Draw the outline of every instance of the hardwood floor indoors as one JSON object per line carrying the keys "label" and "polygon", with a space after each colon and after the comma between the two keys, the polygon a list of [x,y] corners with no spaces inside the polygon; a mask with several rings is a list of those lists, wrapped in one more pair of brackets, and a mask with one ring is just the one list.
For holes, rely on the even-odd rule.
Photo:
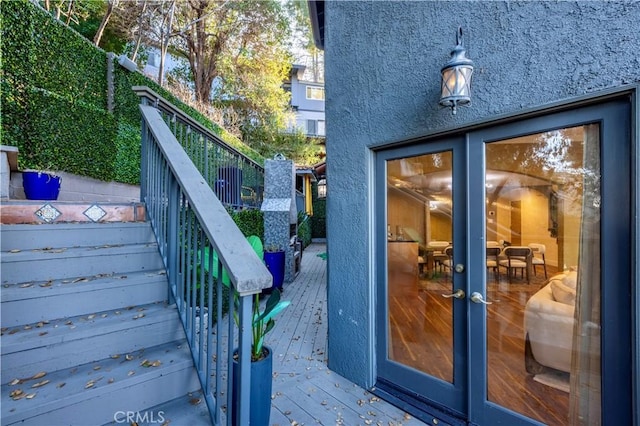
{"label": "hardwood floor indoors", "polygon": [[[528,299],[547,282],[542,271],[538,270],[536,275],[532,274],[530,283],[519,277],[509,282],[508,277],[501,271],[499,283],[491,270],[487,274],[487,289],[486,300],[494,302],[487,306],[488,362],[488,396],[489,400],[544,423],[554,425],[567,423],[569,407],[569,393],[538,382],[525,370],[524,353],[525,344],[523,322],[525,305]],[[399,285],[389,289],[389,309],[391,325],[390,353],[395,360],[447,381],[453,381],[453,343],[451,319],[454,299],[441,297],[452,292],[450,276],[445,273],[432,276],[421,276],[417,287],[413,284]],[[557,268],[548,266],[548,278],[557,273]]]}

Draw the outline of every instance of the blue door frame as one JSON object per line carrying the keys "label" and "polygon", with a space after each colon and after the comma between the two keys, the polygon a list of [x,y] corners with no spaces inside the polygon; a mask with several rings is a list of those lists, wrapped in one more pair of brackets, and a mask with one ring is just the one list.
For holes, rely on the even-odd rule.
{"label": "blue door frame", "polygon": [[[450,150],[454,153],[454,189],[453,234],[454,258],[465,266],[464,272],[454,274],[454,288],[462,287],[468,295],[475,291],[486,294],[485,269],[485,180],[484,157],[486,143],[555,129],[592,123],[600,123],[601,141],[602,207],[601,211],[602,321],[602,424],[634,424],[634,413],[637,409],[637,362],[632,355],[636,349],[634,322],[639,321],[632,311],[637,304],[638,292],[634,269],[635,207],[632,197],[636,175],[631,125],[631,103],[627,95],[613,100],[496,125],[445,138],[427,139],[408,145],[377,151],[376,156],[376,218],[376,252],[379,265],[386,265],[386,174],[385,165],[388,160]],[[386,295],[386,269],[380,268],[377,277],[377,381],[376,386],[379,392],[418,417],[430,423],[434,417],[451,424],[504,425],[527,425],[539,423],[491,402],[487,399],[486,312],[484,305],[469,302],[468,298],[454,306],[454,383],[450,384],[392,361],[387,356],[388,341]]]}

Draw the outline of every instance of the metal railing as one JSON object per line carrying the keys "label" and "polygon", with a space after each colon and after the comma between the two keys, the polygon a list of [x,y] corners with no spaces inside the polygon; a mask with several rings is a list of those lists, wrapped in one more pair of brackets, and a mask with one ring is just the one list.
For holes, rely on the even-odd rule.
{"label": "metal railing", "polygon": [[[231,424],[232,405],[239,425],[249,424],[252,302],[253,295],[272,285],[272,277],[225,209],[169,128],[156,107],[140,105],[142,116],[142,155],[141,196],[146,205],[149,219],[153,227],[167,272],[170,290],[169,298],[178,308],[211,418],[214,424]],[[233,378],[234,350],[237,354],[238,379],[235,384]],[[238,333],[234,319],[235,299],[238,298]],[[233,386],[238,386],[236,400],[232,400]]]}
{"label": "metal railing", "polygon": [[214,191],[222,203],[235,209],[244,208],[260,208],[262,203],[264,188],[264,168],[225,142],[221,138],[146,86],[134,86],[133,90],[140,97],[143,104],[155,106],[158,110],[176,138],[185,150],[208,184]]}

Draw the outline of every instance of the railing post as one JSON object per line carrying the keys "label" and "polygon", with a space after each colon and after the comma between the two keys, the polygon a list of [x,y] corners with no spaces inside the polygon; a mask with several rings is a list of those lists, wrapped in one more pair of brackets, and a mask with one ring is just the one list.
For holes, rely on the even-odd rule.
{"label": "railing post", "polygon": [[240,319],[238,364],[239,370],[239,389],[237,393],[238,397],[236,402],[237,425],[249,425],[250,416],[251,363],[252,315],[252,307],[253,295],[249,295],[240,298],[240,306],[239,319]]}
{"label": "railing post", "polygon": [[180,204],[178,184],[173,174],[169,174],[168,194],[168,210],[167,219],[168,223],[167,230],[167,264],[169,284],[169,295],[168,299],[170,304],[175,303],[174,292],[177,292],[178,270],[178,227]]}

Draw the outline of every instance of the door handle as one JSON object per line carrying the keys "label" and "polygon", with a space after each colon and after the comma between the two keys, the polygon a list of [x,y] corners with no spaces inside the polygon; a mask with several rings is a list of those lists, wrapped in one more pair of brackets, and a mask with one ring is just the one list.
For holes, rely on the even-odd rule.
{"label": "door handle", "polygon": [[494,303],[492,302],[485,301],[481,293],[477,292],[473,292],[470,298],[474,303],[484,304],[488,305]]}
{"label": "door handle", "polygon": [[454,298],[458,299],[462,299],[465,297],[465,293],[464,290],[460,289],[457,289],[454,293],[450,294],[442,294],[442,297],[449,298],[453,297]]}

